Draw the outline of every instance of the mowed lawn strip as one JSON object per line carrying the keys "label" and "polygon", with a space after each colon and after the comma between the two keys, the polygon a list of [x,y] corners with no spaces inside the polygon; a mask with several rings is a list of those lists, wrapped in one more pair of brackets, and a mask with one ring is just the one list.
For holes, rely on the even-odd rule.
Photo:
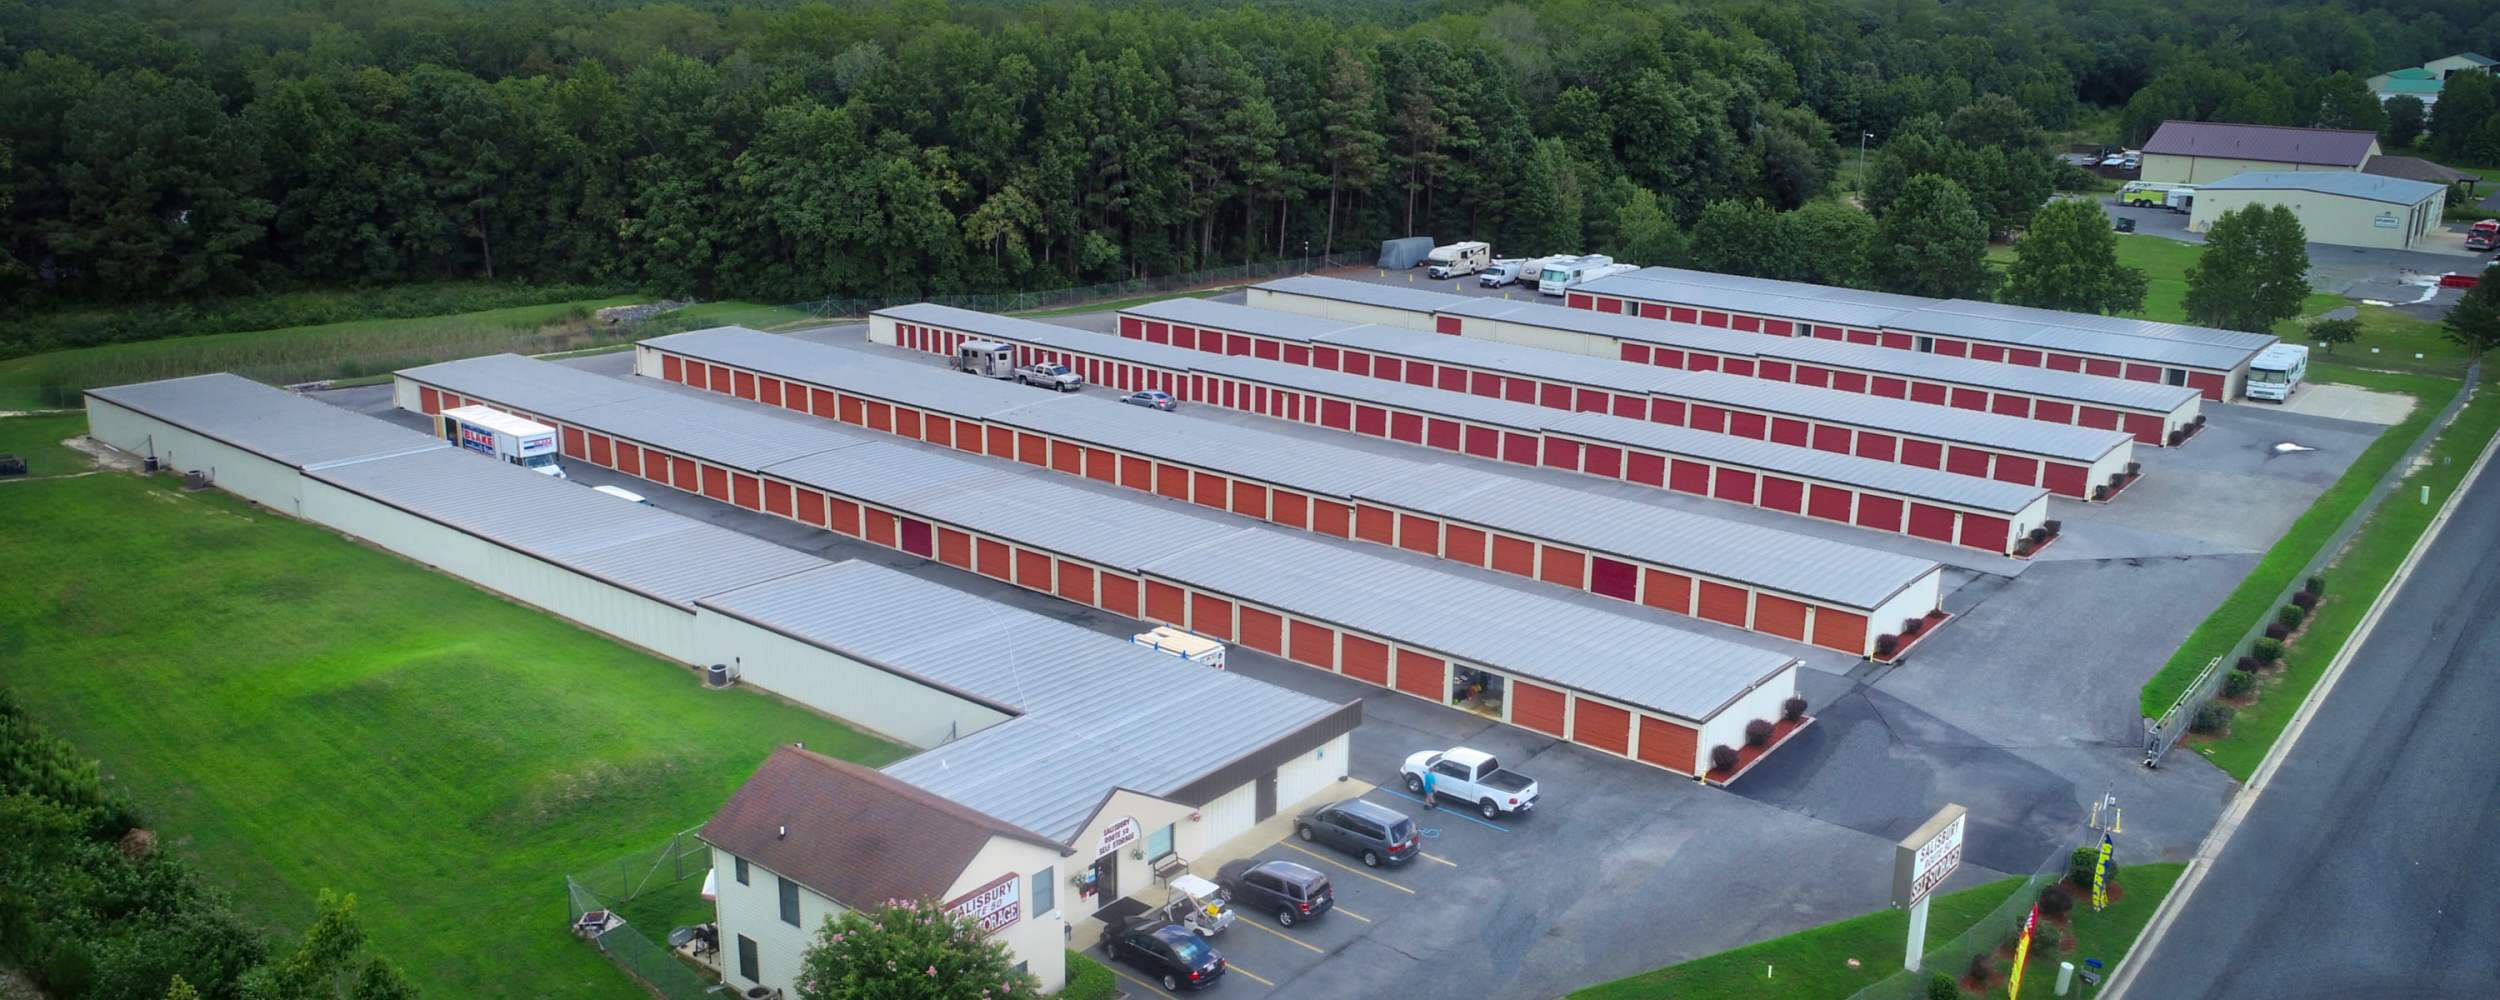
{"label": "mowed lawn strip", "polygon": [[[2286,651],[2281,670],[2259,673],[2262,693],[2257,701],[2239,710],[2226,735],[2199,748],[2214,764],[2243,782],[2248,781],[2297,708],[2319,680],[2443,504],[2459,489],[2467,472],[2500,427],[2500,395],[2481,387],[2427,452],[2427,462],[2416,467],[2369,519],[2327,570],[2328,589],[2312,620]],[[2429,502],[2421,501],[2424,486],[2429,488]]]}
{"label": "mowed lawn strip", "polygon": [[65,446],[60,442],[86,434],[86,422],[83,412],[69,412],[0,418],[0,454],[14,454],[28,461],[28,477],[57,476],[91,469],[95,464],[90,456]]}
{"label": "mowed lawn strip", "polygon": [[192,856],[256,918],[282,931],[300,928],[321,888],[355,893],[376,945],[430,997],[639,997],[639,988],[567,934],[562,876],[646,848],[706,818],[776,745],[798,741],[833,755],[882,765],[905,751],[764,695],[703,690],[684,669],[394,557],[216,493],[182,494],[169,479],[113,474],[0,486],[0,638],[6,682],[41,720],[99,759],[175,849]]}
{"label": "mowed lawn strip", "polygon": [[[1571,993],[1572,1000],[1663,1000],[1667,998],[1708,998],[1712,1000],[1839,1000],[1901,971],[1900,959],[1909,924],[1906,911],[1882,910],[1590,987]],[[2088,894],[2080,893],[2070,920],[2077,947],[2063,952],[2036,948],[2026,968],[2026,993],[2048,993],[2059,961],[2098,957],[2113,969],[2185,867],[2180,863],[2157,863],[2121,869],[2122,894],[2100,913],[2090,911]],[[2007,878],[1932,898],[1927,940],[1937,946],[1972,928],[2023,886],[2023,878]],[[1926,969],[1961,977],[1967,967]],[[1991,990],[1991,996],[2005,996],[2001,982]],[[2000,960],[1995,964],[2001,975],[2011,960]],[[1860,968],[1848,968],[1850,958],[1859,959]]]}
{"label": "mowed lawn strip", "polygon": [[2319,364],[2311,369],[2318,381],[2345,382],[2383,391],[2402,391],[2416,396],[2418,403],[2404,421],[2382,432],[2359,457],[2268,550],[2256,567],[2192,633],[2141,690],[2140,703],[2144,716],[2157,719],[2213,657],[2226,655],[2248,630],[2273,614],[2273,603],[2439,413],[2461,387],[2460,382],[2435,377],[2352,371]]}

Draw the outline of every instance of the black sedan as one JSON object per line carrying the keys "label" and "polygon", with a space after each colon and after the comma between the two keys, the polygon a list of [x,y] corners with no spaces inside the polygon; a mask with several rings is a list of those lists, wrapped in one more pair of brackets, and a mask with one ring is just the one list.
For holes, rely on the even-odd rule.
{"label": "black sedan", "polygon": [[1168,991],[1197,990],[1214,985],[1224,974],[1227,964],[1221,954],[1196,934],[1176,924],[1149,920],[1105,933],[1104,949],[1110,957],[1145,972]]}

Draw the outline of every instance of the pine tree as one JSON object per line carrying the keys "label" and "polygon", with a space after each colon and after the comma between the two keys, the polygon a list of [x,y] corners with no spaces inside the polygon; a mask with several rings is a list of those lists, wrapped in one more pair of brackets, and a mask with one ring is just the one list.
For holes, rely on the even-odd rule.
{"label": "pine tree", "polygon": [[2118,313],[2142,308],[2148,280],[2142,271],[2119,264],[2116,253],[2117,243],[2105,213],[2095,201],[2070,199],[2055,202],[2038,211],[2028,232],[2015,248],[2015,260],[2008,271],[2002,300],[2015,304],[2079,312]]}
{"label": "pine tree", "polygon": [[1953,181],[1929,173],[1911,177],[1902,187],[1889,212],[1879,220],[1872,263],[1874,283],[1880,290],[1941,298],[1986,298],[1996,278],[1986,265],[1987,226],[1967,193]]}

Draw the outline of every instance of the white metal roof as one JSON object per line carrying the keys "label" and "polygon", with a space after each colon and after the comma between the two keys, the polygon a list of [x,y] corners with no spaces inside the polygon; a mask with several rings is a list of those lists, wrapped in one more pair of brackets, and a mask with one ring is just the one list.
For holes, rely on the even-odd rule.
{"label": "white metal roof", "polygon": [[719,327],[647,339],[641,345],[747,370],[801,379],[901,404],[977,418],[1018,407],[1083,398],[872,353],[839,348],[741,327]]}
{"label": "white metal roof", "polygon": [[1557,412],[1537,405],[1453,392],[1375,378],[1256,358],[1202,354],[1193,369],[1240,379],[1489,425],[1534,432]]}
{"label": "white metal roof", "polygon": [[1347,327],[1316,338],[1337,346],[1548,380],[1645,395],[1668,381],[1668,370],[1608,359],[1487,340],[1452,336],[1378,325]]}
{"label": "white metal roof", "polygon": [[1878,430],[2086,463],[2098,460],[2114,450],[2130,446],[2131,437],[2124,432],[2050,423],[2003,415],[1714,372],[1662,371],[1671,377],[1660,386],[1659,393],[1683,398]]}
{"label": "white metal roof", "polygon": [[[667,603],[689,606],[697,598],[826,565],[822,559],[705,522],[642,505],[623,503],[584,486],[458,450],[447,449],[315,469],[306,476],[446,526]],[[339,419],[355,416],[326,406]]]}
{"label": "white metal roof", "polygon": [[851,447],[872,439],[809,418],[777,415],[726,406],[641,383],[503,353],[402,371],[399,375],[462,394],[690,456],[698,454],[725,466],[754,469],[822,451]]}
{"label": "white metal roof", "polygon": [[929,581],[862,562],[846,562],[704,599],[704,606],[828,649],[1019,713],[1019,717],[896,763],[886,773],[1005,821],[1067,841],[1113,787],[1163,796],[1338,710],[1338,705],[1246,677],[1184,662],[1077,625],[1001,605]]}
{"label": "white metal roof", "polygon": [[1265,282],[1252,287],[1271,292],[1348,302],[1421,314],[1428,314],[1467,301],[1470,297],[1413,286],[1370,282],[1312,274],[1305,274]]}
{"label": "white metal roof", "polygon": [[467,405],[442,411],[444,416],[454,418],[470,424],[518,436],[552,433],[553,428],[481,405]]}
{"label": "white metal roof", "polygon": [[86,390],[85,395],[163,421],[296,469],[446,448],[447,443],[433,436],[337,408],[231,374],[217,373]]}
{"label": "white metal roof", "polygon": [[1215,357],[1204,352],[1056,325],[925,303],[879,309],[871,315],[888,316],[904,322],[928,323],[971,334],[1081,352],[1174,371],[1186,371],[1200,360]]}
{"label": "white metal roof", "polygon": [[1762,335],[1691,324],[1579,309],[1545,303],[1472,297],[1463,304],[1444,309],[1441,313],[1582,333],[1618,339],[1668,345],[1746,357],[1761,349]]}
{"label": "white metal roof", "polygon": [[1289,341],[1309,341],[1326,332],[1352,325],[1341,321],[1194,298],[1177,298],[1126,308],[1121,313],[1149,320],[1230,331]]}
{"label": "white metal roof", "polygon": [[1495,583],[1484,571],[1459,572],[1361,551],[1280,529],[1256,528],[1241,538],[1175,553],[1145,567],[1153,574],[1435,651],[1458,660],[1699,721],[1708,719],[1735,699],[1797,664],[1796,657],[1666,625],[1663,613],[1592,606],[1573,599]]}
{"label": "white metal roof", "polygon": [[1766,338],[1760,357],[1885,374],[2113,408],[2169,413],[2202,398],[2198,389],[1946,356],[1813,338]]}
{"label": "white metal roof", "polygon": [[1557,419],[1548,426],[1555,432],[1611,443],[1824,481],[2008,515],[2023,511],[2045,495],[2045,489],[1873,459],[1595,413],[1579,413]]}

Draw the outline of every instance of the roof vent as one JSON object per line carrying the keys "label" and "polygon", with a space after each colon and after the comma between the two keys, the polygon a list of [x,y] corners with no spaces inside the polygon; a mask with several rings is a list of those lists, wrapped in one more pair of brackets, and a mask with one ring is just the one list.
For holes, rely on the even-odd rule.
{"label": "roof vent", "polygon": [[786,839],[787,833],[787,825],[783,824],[778,827],[777,832],[777,839]]}

